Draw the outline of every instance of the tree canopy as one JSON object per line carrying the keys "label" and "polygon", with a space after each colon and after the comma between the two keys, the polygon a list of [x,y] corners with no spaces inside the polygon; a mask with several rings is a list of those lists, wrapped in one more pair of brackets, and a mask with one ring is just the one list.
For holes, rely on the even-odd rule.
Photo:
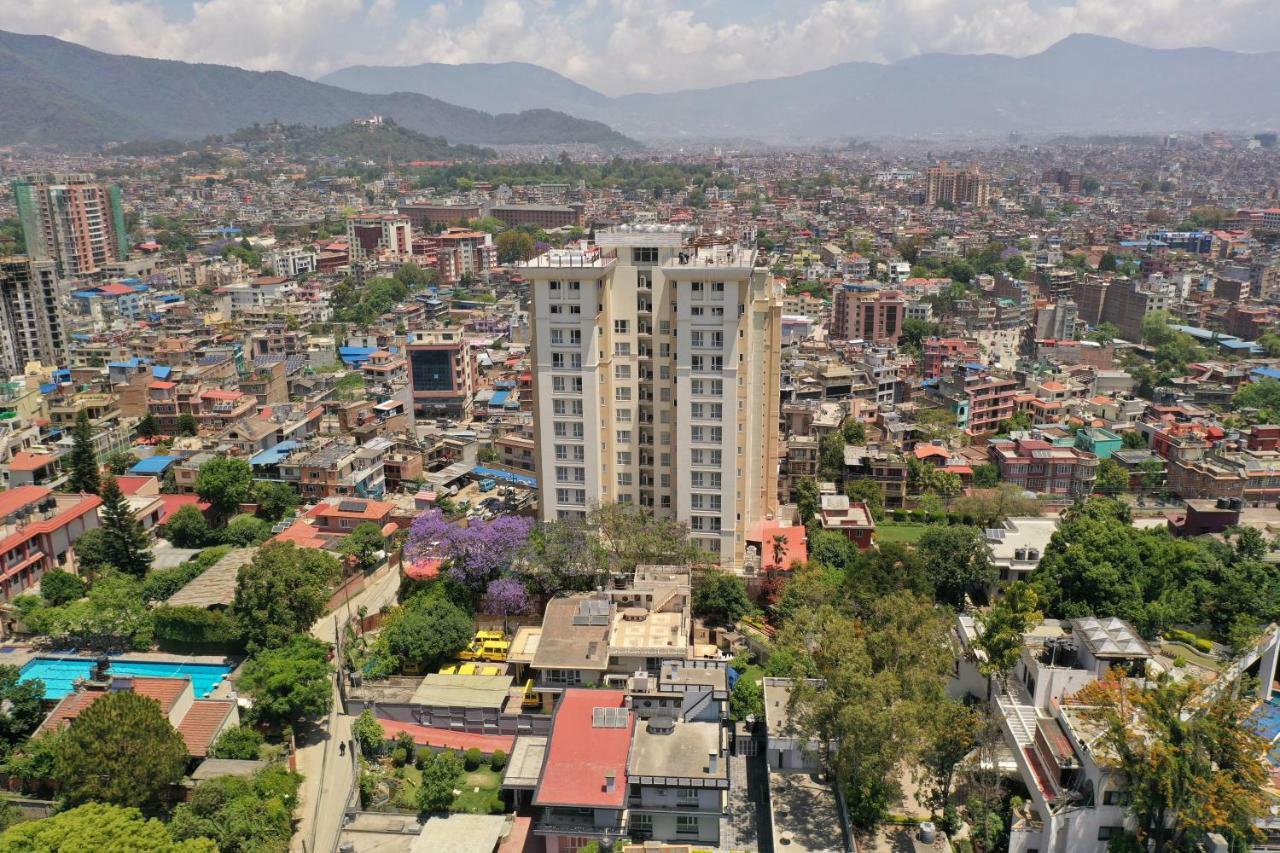
{"label": "tree canopy", "polygon": [[0,835],[0,850],[22,853],[51,853],[55,851],[126,850],[132,853],[217,853],[218,848],[213,841],[205,838],[176,841],[167,825],[155,818],[145,819],[137,808],[126,808],[99,802],[90,802],[43,819],[16,824]]}
{"label": "tree canopy", "polygon": [[100,470],[93,442],[93,431],[87,410],[81,410],[78,414],[72,432],[73,445],[69,456],[67,489],[73,492],[98,493],[100,485]]}
{"label": "tree canopy", "polygon": [[272,723],[295,723],[322,715],[329,710],[332,697],[331,671],[327,645],[306,634],[297,634],[286,644],[260,651],[246,663],[236,686],[253,699],[253,713],[259,718]]}
{"label": "tree canopy", "polygon": [[201,499],[208,502],[219,517],[225,518],[238,511],[240,504],[250,502],[253,496],[253,475],[251,466],[243,459],[231,457],[215,457],[202,464],[197,474],[195,490]]}
{"label": "tree canopy", "polygon": [[240,569],[232,611],[243,627],[247,646],[251,651],[281,645],[297,634],[308,630],[324,611],[333,585],[341,573],[337,558],[323,551],[299,548],[291,542],[274,542],[261,547],[250,563]]}
{"label": "tree canopy", "polygon": [[170,787],[181,781],[188,757],[186,744],[164,714],[156,700],[131,691],[107,692],[79,713],[73,725],[60,735],[55,750],[54,777],[64,798],[74,806],[92,801],[130,807],[153,807],[160,803]]}

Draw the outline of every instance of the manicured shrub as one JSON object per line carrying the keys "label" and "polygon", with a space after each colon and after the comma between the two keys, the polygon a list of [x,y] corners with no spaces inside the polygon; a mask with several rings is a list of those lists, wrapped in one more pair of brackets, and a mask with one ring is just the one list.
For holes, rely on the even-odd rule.
{"label": "manicured shrub", "polygon": [[467,770],[474,770],[478,768],[483,761],[483,753],[477,748],[472,747],[464,752],[464,765]]}
{"label": "manicured shrub", "polygon": [[491,757],[490,764],[491,769],[495,771],[502,771],[506,764],[508,757],[504,750],[499,749],[494,751]]}

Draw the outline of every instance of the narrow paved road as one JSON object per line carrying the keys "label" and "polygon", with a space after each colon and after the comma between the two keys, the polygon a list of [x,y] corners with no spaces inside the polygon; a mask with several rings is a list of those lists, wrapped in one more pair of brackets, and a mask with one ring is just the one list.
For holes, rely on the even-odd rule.
{"label": "narrow paved road", "polygon": [[[297,754],[298,771],[304,776],[300,792],[299,823],[290,849],[302,853],[330,853],[336,848],[348,796],[355,780],[354,764],[350,747],[352,718],[341,712],[335,679],[332,708],[328,718],[309,733],[307,743],[299,747]],[[336,625],[342,624],[362,606],[370,613],[376,613],[383,607],[394,602],[399,585],[399,572],[385,566],[361,592],[342,604],[334,611],[321,617],[312,627],[312,635],[328,644],[334,642]],[[344,755],[340,751],[340,743],[349,742]]]}

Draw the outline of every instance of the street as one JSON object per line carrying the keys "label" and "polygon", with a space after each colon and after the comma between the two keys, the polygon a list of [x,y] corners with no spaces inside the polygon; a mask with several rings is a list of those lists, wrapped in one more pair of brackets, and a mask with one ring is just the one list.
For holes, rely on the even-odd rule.
{"label": "street", "polygon": [[[304,776],[299,795],[299,823],[291,844],[291,850],[306,853],[329,853],[336,848],[349,793],[355,780],[354,757],[350,748],[340,755],[339,743],[351,740],[351,718],[341,711],[335,678],[332,705],[328,718],[306,734],[306,744],[299,746],[296,756],[298,772]],[[312,627],[313,636],[327,643],[334,643],[336,627],[346,620],[348,612],[354,615],[362,605],[372,614],[394,601],[399,587],[399,573],[387,565],[373,575],[370,585],[335,610],[321,617]]]}

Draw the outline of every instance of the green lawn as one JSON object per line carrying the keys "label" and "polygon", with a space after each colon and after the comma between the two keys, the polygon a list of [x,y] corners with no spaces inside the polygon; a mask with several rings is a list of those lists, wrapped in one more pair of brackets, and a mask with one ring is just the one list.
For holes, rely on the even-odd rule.
{"label": "green lawn", "polygon": [[489,807],[500,788],[502,774],[494,771],[487,766],[482,765],[474,771],[464,772],[458,786],[461,793],[456,796],[450,811],[474,814],[489,814]]}
{"label": "green lawn", "polygon": [[877,523],[875,533],[875,541],[880,544],[894,543],[907,544],[915,544],[923,535],[928,528],[928,524],[916,522],[901,522],[888,521]]}
{"label": "green lawn", "polygon": [[[493,770],[487,765],[482,765],[473,771],[464,771],[457,784],[458,793],[450,807],[450,811],[474,814],[490,814],[489,806],[500,790],[502,773]],[[421,784],[422,773],[410,764],[394,772],[404,783],[400,788],[393,804],[397,809],[404,811],[415,811],[417,806],[417,787]]]}

